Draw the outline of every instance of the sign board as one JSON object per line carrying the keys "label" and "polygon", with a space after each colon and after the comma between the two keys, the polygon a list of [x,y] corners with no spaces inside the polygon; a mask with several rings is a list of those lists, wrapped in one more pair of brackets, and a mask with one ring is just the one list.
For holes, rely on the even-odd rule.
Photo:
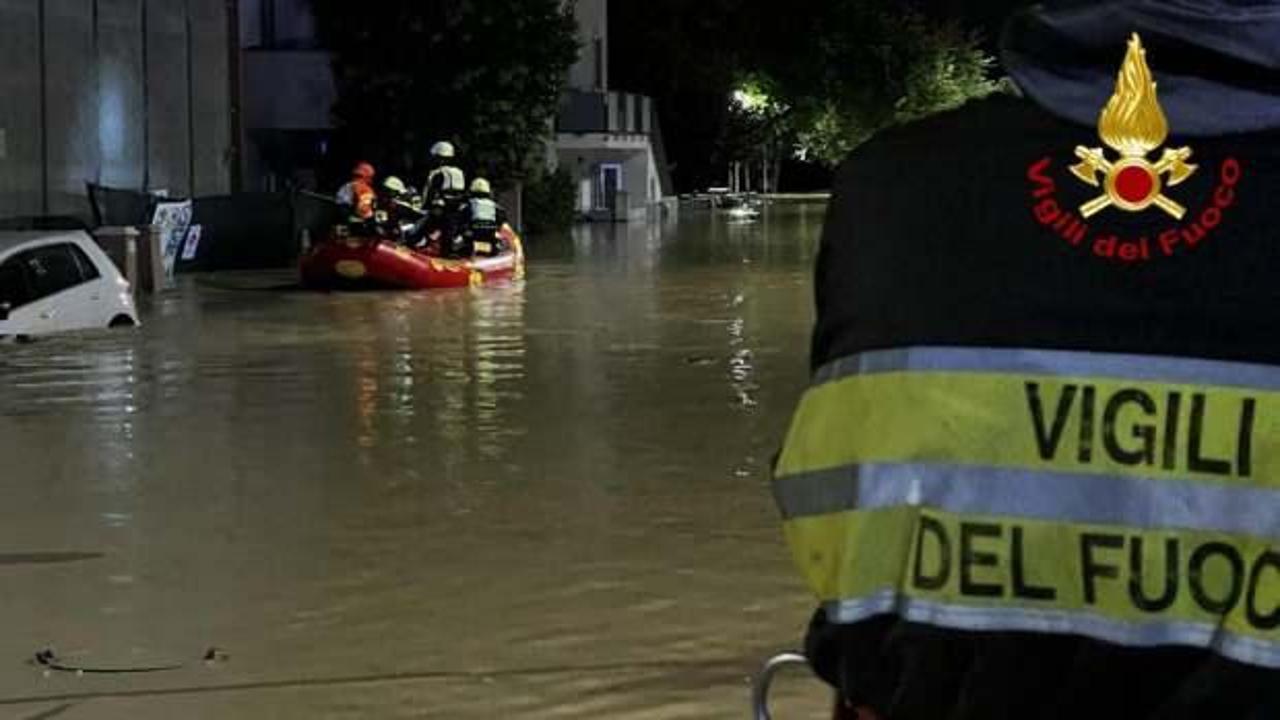
{"label": "sign board", "polygon": [[196,224],[189,227],[181,256],[181,260],[188,261],[195,260],[197,255],[202,233],[202,225]]}
{"label": "sign board", "polygon": [[185,241],[192,217],[192,201],[182,202],[160,202],[156,206],[152,221],[152,225],[159,230],[161,241],[161,250],[165,280],[165,284],[170,287],[173,283],[176,263]]}

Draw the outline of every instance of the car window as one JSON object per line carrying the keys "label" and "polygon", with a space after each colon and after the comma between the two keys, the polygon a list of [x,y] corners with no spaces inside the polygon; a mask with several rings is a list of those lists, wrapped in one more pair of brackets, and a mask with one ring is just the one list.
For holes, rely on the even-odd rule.
{"label": "car window", "polygon": [[0,264],[0,304],[7,304],[12,310],[24,305],[31,301],[31,294],[23,268],[19,257],[14,257]]}
{"label": "car window", "polygon": [[97,279],[101,276],[97,267],[83,249],[77,245],[69,245],[80,269],[82,281],[86,282]]}
{"label": "car window", "polygon": [[72,245],[63,243],[33,248],[16,256],[25,271],[33,300],[45,298],[80,284],[86,281],[77,259]]}

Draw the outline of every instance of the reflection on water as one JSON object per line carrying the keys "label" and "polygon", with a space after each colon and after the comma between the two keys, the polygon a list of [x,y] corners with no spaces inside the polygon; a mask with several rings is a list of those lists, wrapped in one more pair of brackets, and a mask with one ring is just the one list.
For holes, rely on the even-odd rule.
{"label": "reflection on water", "polygon": [[[185,278],[181,290],[152,304],[142,331],[71,336],[0,348],[0,463],[6,483],[6,522],[0,557],[74,558],[74,562],[5,562],[0,608],[8,619],[0,696],[24,717],[69,701],[64,717],[520,717],[735,718],[744,715],[745,677],[765,654],[797,642],[809,604],[791,572],[769,497],[765,467],[805,380],[810,269],[824,208],[820,206],[773,206],[760,223],[733,226],[708,214],[689,214],[678,225],[596,226],[530,242],[533,260],[525,283],[476,291],[327,295],[285,290],[285,273],[250,273]],[[97,664],[188,662],[183,670],[144,676],[42,676],[21,662],[43,646]],[[792,708],[818,707],[822,693],[796,679]],[[209,645],[228,650],[232,660],[213,667],[197,661]]]}

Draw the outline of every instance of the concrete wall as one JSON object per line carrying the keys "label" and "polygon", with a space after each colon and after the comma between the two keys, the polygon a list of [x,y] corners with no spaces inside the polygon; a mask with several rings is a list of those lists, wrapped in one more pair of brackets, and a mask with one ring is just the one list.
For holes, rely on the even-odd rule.
{"label": "concrete wall", "polygon": [[[580,49],[578,61],[571,67],[569,74],[569,87],[578,90],[599,90],[603,91],[608,89],[608,47],[607,0],[576,0],[575,15],[578,21]],[[597,53],[599,53],[599,64],[602,77],[597,78]]]}
{"label": "concrete wall", "polygon": [[39,32],[41,15],[38,5],[30,0],[0,0],[0,66],[7,69],[0,76],[0,133],[0,197],[0,216],[37,212],[43,203],[43,185],[42,84],[38,65],[31,60],[39,56],[41,45]]}
{"label": "concrete wall", "polygon": [[619,219],[643,219],[648,208],[662,200],[661,185],[653,153],[647,143],[633,150],[610,150],[586,147],[570,150],[560,148],[558,161],[559,165],[570,173],[576,187],[577,209],[580,213],[589,214],[594,210],[594,188],[598,178],[599,166],[604,163],[621,165],[621,183],[619,190],[627,194],[628,208],[628,217]]}
{"label": "concrete wall", "polygon": [[0,216],[55,214],[89,215],[84,182],[131,188],[167,188],[174,195],[223,193],[230,189],[231,96],[227,7],[224,0],[0,0],[0,98]]}
{"label": "concrete wall", "polygon": [[192,157],[195,195],[202,196],[225,194],[231,190],[232,156],[233,151],[230,84],[232,67],[228,53],[231,41],[225,0],[188,0],[190,13],[192,76],[192,133],[195,140]]}
{"label": "concrete wall", "polygon": [[146,105],[142,37],[143,29],[141,0],[98,0],[98,101],[99,175],[101,184],[132,189],[143,188],[146,171],[146,125],[142,120],[146,114]]}
{"label": "concrete wall", "polygon": [[148,188],[166,189],[173,198],[190,195],[190,154],[194,141],[190,133],[188,82],[189,60],[186,50],[186,3],[181,0],[148,0],[144,5],[146,16],[146,69],[147,111],[146,118],[148,135],[146,176]]}

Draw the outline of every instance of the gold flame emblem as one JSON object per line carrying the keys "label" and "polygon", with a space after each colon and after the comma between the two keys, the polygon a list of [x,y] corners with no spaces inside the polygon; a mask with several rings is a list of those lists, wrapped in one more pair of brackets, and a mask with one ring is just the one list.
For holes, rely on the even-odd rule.
{"label": "gold flame emblem", "polygon": [[1121,155],[1115,162],[1108,159],[1102,148],[1077,147],[1074,154],[1082,161],[1070,168],[1074,175],[1089,185],[1103,187],[1104,194],[1082,205],[1079,210],[1086,219],[1110,206],[1136,213],[1154,205],[1179,220],[1187,212],[1183,206],[1163,194],[1164,186],[1177,186],[1195,173],[1197,166],[1188,163],[1192,153],[1191,148],[1165,149],[1159,161],[1153,164],[1146,159],[1149,154],[1164,144],[1169,134],[1168,122],[1158,99],[1157,90],[1140,37],[1135,33],[1131,37],[1114,93],[1099,117],[1099,136],[1105,144]]}

